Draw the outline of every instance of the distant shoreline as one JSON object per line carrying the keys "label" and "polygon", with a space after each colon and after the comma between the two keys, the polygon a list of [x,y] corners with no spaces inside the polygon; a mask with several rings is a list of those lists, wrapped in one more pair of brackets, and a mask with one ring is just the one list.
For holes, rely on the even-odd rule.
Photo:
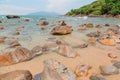
{"label": "distant shoreline", "polygon": [[105,15],[107,14],[103,15],[92,15],[94,14],[86,15],[80,14],[78,15],[63,15],[66,16],[79,17],[85,17],[83,16],[93,17],[106,18],[120,18],[120,14],[118,15],[113,16],[115,15]]}

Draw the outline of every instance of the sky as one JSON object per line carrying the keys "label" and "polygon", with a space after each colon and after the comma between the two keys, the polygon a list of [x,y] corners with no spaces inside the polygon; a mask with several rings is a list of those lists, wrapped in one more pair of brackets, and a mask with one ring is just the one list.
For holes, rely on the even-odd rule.
{"label": "sky", "polygon": [[55,12],[60,14],[64,14],[72,9],[75,9],[87,4],[91,3],[92,2],[96,0],[0,0],[0,14],[20,14],[22,15],[31,13],[35,12],[44,11],[51,12]]}

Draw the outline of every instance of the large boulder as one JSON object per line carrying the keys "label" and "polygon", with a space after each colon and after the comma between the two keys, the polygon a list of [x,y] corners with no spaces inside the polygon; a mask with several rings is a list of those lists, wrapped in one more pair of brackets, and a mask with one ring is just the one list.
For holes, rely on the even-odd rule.
{"label": "large boulder", "polygon": [[0,80],[34,80],[32,78],[32,74],[27,70],[18,70],[10,72],[0,75]]}
{"label": "large boulder", "polygon": [[31,51],[25,48],[21,47],[18,47],[14,50],[16,51],[11,52],[10,54],[14,63],[17,63],[29,60],[32,58]]}
{"label": "large boulder", "polygon": [[65,25],[63,26],[64,25],[55,27],[51,30],[51,34],[56,35],[64,35],[69,34],[74,30],[69,26]]}
{"label": "large boulder", "polygon": [[6,17],[9,19],[20,18],[20,16],[16,15],[7,15]]}
{"label": "large boulder", "polygon": [[62,63],[54,59],[50,59],[45,61],[44,62],[44,69],[42,73],[41,74],[40,79],[37,80],[76,80],[76,78],[75,74],[62,64],[60,64]]}
{"label": "large boulder", "polygon": [[25,61],[30,60],[33,56],[30,50],[27,49],[22,47],[17,47],[14,51],[5,53],[0,55],[0,66],[9,65],[21,62]]}
{"label": "large boulder", "polygon": [[79,54],[77,52],[70,47],[65,45],[59,45],[59,47],[57,51],[57,53],[61,55],[66,57],[73,58],[77,56]]}

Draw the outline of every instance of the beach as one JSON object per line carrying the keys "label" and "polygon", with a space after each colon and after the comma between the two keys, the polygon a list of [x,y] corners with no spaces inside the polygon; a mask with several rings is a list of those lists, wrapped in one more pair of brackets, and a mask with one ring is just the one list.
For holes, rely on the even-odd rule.
{"label": "beach", "polygon": [[[32,74],[33,75],[40,73],[44,70],[44,66],[43,62],[48,59],[55,59],[59,61],[68,68],[74,73],[75,70],[77,65],[90,65],[91,67],[91,68],[88,73],[90,73],[88,75],[84,77],[82,76],[77,78],[76,80],[89,80],[89,77],[92,75],[101,75],[101,73],[99,67],[99,66],[104,65],[110,66],[113,65],[112,60],[119,61],[120,61],[120,50],[119,50],[115,47],[119,47],[120,45],[119,43],[114,46],[104,45],[97,41],[92,43],[90,41],[89,43],[89,38],[92,38],[85,35],[88,34],[88,33],[98,31],[106,31],[108,28],[116,26],[118,24],[119,24],[120,19],[104,18],[92,18],[84,19],[84,18],[59,16],[55,17],[44,17],[45,19],[45,21],[49,22],[49,25],[45,26],[44,25],[45,29],[43,31],[41,28],[42,26],[35,25],[41,20],[39,20],[43,17],[39,16],[40,17],[32,16],[33,17],[25,16],[23,17],[29,17],[31,21],[27,22],[18,22],[18,19],[10,20],[8,20],[8,23],[1,23],[0,26],[2,26],[6,29],[0,31],[0,36],[6,36],[8,37],[6,41],[12,40],[13,39],[17,39],[21,45],[21,46],[26,48],[30,50],[37,45],[43,46],[52,42],[57,39],[63,41],[68,44],[68,46],[75,50],[78,53],[76,57],[72,58],[68,58],[70,57],[63,56],[54,51],[48,51],[44,53],[41,55],[37,56],[32,59],[28,61],[22,62],[19,63],[6,66],[0,66],[0,74],[3,74],[11,71],[18,70],[29,70]],[[62,21],[60,20],[64,20],[67,25],[72,26],[73,31],[72,32],[71,34],[63,35],[53,35],[49,32],[56,26],[51,26],[54,25],[58,21]],[[79,26],[79,25],[84,24],[88,24],[86,23],[90,23],[94,24],[94,27],[93,28],[87,28],[87,30],[78,30]],[[3,53],[12,49],[8,47],[7,43],[0,44],[0,45],[1,54],[5,54]],[[119,78],[120,74],[115,74],[117,75],[103,76],[108,80],[119,80]],[[20,35],[12,35],[11,33],[16,31],[16,27],[19,26],[25,26],[25,28],[24,28],[19,31],[20,33]],[[84,48],[74,47],[84,43],[87,44],[88,44],[88,46]],[[118,56],[116,58],[112,58],[108,56],[108,53],[112,53],[116,55]],[[96,28],[95,26],[98,25],[102,25],[102,28]],[[110,26],[108,27],[104,26],[105,24],[109,24]]]}

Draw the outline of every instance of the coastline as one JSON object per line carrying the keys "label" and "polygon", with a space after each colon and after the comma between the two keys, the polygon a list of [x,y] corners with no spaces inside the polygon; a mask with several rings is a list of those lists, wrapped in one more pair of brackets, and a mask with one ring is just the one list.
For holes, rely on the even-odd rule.
{"label": "coastline", "polygon": [[105,15],[107,14],[103,15],[92,15],[94,14],[86,15],[80,14],[78,15],[63,15],[66,16],[78,17],[82,17],[86,16],[96,18],[118,18],[119,19],[120,18],[120,14],[118,15],[113,16],[115,15]]}

